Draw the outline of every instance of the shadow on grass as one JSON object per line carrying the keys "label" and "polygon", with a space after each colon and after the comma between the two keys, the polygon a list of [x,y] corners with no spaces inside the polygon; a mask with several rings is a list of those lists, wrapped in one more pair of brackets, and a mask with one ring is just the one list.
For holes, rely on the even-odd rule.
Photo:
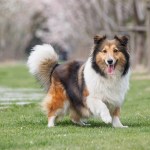
{"label": "shadow on grass", "polygon": [[57,123],[56,122],[56,126],[67,127],[68,126],[72,126],[84,128],[93,128],[106,127],[107,128],[112,126],[110,124],[108,125],[102,122],[95,121],[91,120],[93,121],[88,121],[88,125],[89,123],[90,125],[83,126],[75,124],[70,120],[63,120],[61,121]]}
{"label": "shadow on grass", "polygon": [[[95,121],[91,120],[93,121],[88,121],[88,125],[89,124],[91,125],[83,126],[75,124],[70,120],[68,119],[66,119],[64,120],[58,122],[57,121],[55,125],[59,127],[71,127],[75,126],[73,127],[86,128],[110,128],[111,126],[110,124],[106,124],[102,122]],[[23,118],[25,119],[19,121],[17,124],[20,126],[36,126],[40,127],[47,126],[47,120],[46,120],[42,118],[38,119],[40,120],[35,119],[37,120],[32,119],[34,120],[29,120],[26,118],[27,119]]]}

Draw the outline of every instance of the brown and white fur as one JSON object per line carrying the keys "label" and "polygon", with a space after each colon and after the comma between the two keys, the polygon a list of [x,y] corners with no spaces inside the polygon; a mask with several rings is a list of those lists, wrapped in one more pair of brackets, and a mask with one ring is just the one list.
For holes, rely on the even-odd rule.
{"label": "brown and white fur", "polygon": [[86,62],[73,61],[62,64],[58,64],[58,57],[52,46],[47,44],[35,46],[28,59],[27,63],[29,67],[30,72],[37,78],[44,87],[47,92],[47,96],[45,98],[43,102],[43,107],[46,111],[48,116],[48,127],[54,127],[56,119],[69,113],[72,121],[75,123],[82,125],[86,125],[85,124],[82,119],[92,116],[100,118],[106,123],[112,123],[112,127],[126,127],[128,126],[123,126],[119,118],[120,116],[120,109],[124,101],[125,95],[129,87],[130,63],[127,45],[128,41],[127,37],[125,36],[120,37],[116,36],[112,40],[108,40],[105,36],[94,36],[94,46],[90,55]]}

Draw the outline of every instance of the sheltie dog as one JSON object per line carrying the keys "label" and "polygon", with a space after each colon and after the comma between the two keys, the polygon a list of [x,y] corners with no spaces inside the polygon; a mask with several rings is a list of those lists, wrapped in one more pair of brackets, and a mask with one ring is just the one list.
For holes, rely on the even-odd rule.
{"label": "sheltie dog", "polygon": [[91,116],[101,118],[103,122],[107,123],[111,123],[113,127],[126,127],[128,126],[123,126],[119,118],[120,114],[120,109],[124,101],[125,95],[129,87],[130,65],[130,59],[128,51],[128,38],[125,36],[115,36],[111,41],[105,36],[94,36],[94,45],[91,53],[89,57],[86,62],[76,61],[72,61],[61,64],[59,64],[58,60],[58,56],[52,46],[48,44],[40,45],[36,45],[30,55],[27,63],[31,74],[33,74],[40,82],[44,87],[47,92],[47,94],[43,102],[43,108],[46,110],[48,118],[48,127],[53,127],[57,119],[69,113],[71,120],[75,123],[81,125],[86,125],[86,123],[82,120]]}

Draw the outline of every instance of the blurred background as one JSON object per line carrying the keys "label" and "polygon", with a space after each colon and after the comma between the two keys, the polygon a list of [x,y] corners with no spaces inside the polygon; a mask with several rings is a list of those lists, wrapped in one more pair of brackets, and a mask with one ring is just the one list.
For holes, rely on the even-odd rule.
{"label": "blurred background", "polygon": [[21,61],[25,62],[29,54],[32,47],[37,44],[47,43],[51,43],[60,55],[60,60],[75,59],[84,59],[88,56],[92,46],[93,42],[93,36],[96,34],[105,34],[110,36],[114,36],[114,34],[124,34],[129,35],[130,39],[130,45],[129,47],[131,56],[132,68],[139,71],[144,70],[150,70],[150,1],[142,0],[77,0],[15,0],[0,0],[0,63],[8,63]]}

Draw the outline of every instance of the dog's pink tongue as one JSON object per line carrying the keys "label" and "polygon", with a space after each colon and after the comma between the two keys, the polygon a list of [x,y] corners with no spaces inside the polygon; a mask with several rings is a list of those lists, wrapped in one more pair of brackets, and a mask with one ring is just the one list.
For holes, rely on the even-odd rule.
{"label": "dog's pink tongue", "polygon": [[114,65],[109,65],[108,68],[108,73],[111,74],[114,72]]}

